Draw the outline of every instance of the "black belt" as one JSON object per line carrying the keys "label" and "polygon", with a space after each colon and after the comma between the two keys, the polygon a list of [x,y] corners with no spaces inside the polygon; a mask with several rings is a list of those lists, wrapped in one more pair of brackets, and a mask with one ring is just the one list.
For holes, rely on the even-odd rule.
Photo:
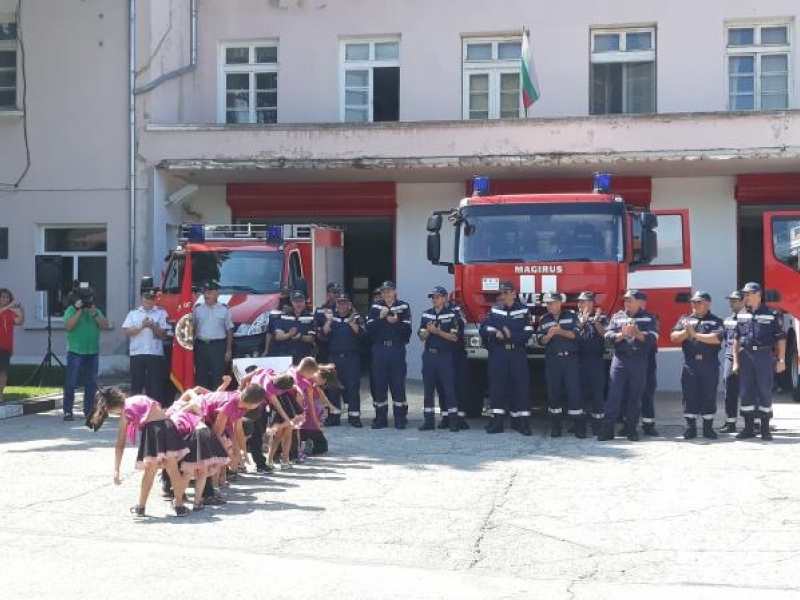
{"label": "black belt", "polygon": [[501,344],[499,347],[505,350],[513,350],[518,348],[518,344],[511,343],[507,343],[505,344]]}
{"label": "black belt", "polygon": [[342,358],[346,358],[348,357],[355,356],[359,353],[354,352],[340,353],[333,352],[333,353],[329,352],[329,357]]}
{"label": "black belt", "polygon": [[699,361],[710,360],[716,357],[716,355],[693,354],[685,354],[685,359],[690,360]]}
{"label": "black belt", "polygon": [[769,350],[771,351],[773,347],[772,345],[744,345],[741,347],[745,350],[754,352],[758,351]]}
{"label": "black belt", "polygon": [[438,348],[426,348],[425,351],[432,354],[443,353],[447,353],[452,352],[448,349]]}
{"label": "black belt", "polygon": [[382,345],[388,347],[393,347],[395,343],[393,340],[384,340],[379,342],[379,345]]}
{"label": "black belt", "polygon": [[562,357],[566,357],[570,356],[574,354],[574,352],[570,351],[565,351],[561,352],[552,352],[546,355],[549,356]]}
{"label": "black belt", "polygon": [[225,338],[204,340],[200,338],[196,338],[194,342],[198,342],[206,344],[210,344],[216,342],[221,342],[225,341]]}

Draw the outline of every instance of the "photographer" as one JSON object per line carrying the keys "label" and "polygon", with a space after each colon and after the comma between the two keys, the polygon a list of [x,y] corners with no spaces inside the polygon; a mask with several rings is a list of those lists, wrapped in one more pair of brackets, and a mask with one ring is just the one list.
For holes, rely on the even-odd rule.
{"label": "photographer", "polygon": [[0,402],[2,402],[4,389],[6,385],[11,356],[13,351],[14,327],[22,325],[25,318],[24,311],[19,302],[15,302],[12,292],[5,288],[0,288]]}
{"label": "photographer", "polygon": [[164,352],[162,340],[166,337],[168,327],[166,310],[155,305],[155,292],[151,289],[144,289],[141,293],[141,305],[129,312],[122,326],[123,331],[130,339],[130,355],[131,395],[144,393],[149,397],[160,401],[166,407],[162,383],[165,377]]}
{"label": "photographer", "polygon": [[63,316],[67,337],[67,364],[63,398],[64,421],[73,421],[73,412],[75,389],[82,375],[84,389],[84,415],[88,418],[91,412],[96,391],[99,362],[99,348],[100,330],[109,328],[108,322],[101,310],[94,305],[93,292],[87,284],[82,283],[75,287],[70,295],[71,304],[66,309]]}

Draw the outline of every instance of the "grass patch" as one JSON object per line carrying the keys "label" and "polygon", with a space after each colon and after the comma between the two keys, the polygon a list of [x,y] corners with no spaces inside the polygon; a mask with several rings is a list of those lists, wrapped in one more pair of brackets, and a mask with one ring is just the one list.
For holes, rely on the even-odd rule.
{"label": "grass patch", "polygon": [[4,401],[21,400],[43,396],[63,391],[61,387],[51,387],[45,386],[41,387],[35,386],[6,386],[3,396],[4,396]]}
{"label": "grass patch", "polygon": [[13,364],[9,366],[8,377],[8,386],[16,386],[25,388],[30,387],[40,388],[47,387],[52,387],[59,388],[63,387],[65,376],[65,369],[58,366],[47,368],[36,375],[35,380],[33,376],[39,365],[21,364]]}

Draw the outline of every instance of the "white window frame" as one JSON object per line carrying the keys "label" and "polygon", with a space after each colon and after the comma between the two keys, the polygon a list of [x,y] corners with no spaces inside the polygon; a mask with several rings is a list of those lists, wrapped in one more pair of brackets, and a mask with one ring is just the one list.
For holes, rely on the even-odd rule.
{"label": "white window frame", "polygon": [[[37,226],[36,243],[36,254],[46,255],[67,256],[73,257],[73,280],[78,279],[78,258],[83,257],[104,257],[106,261],[106,269],[108,269],[109,254],[108,249],[109,244],[108,235],[109,228],[107,223],[71,223],[67,224],[41,224]],[[81,229],[83,228],[105,229],[106,233],[106,251],[102,252],[94,251],[45,251],[45,234],[46,230],[63,229]],[[48,292],[42,291],[36,291],[36,320],[47,321],[48,317],[45,310]],[[52,316],[51,321],[55,323],[62,323],[64,318],[57,316]],[[104,291],[108,299],[108,282]],[[94,287],[96,282],[88,282]],[[102,307],[106,312],[109,307]]]}
{"label": "white window frame", "polygon": [[[256,94],[255,79],[257,74],[266,73],[275,73],[277,80],[276,93],[279,93],[280,85],[280,48],[278,39],[265,39],[261,40],[248,40],[224,42],[219,44],[218,57],[217,113],[217,123],[222,124],[227,124],[227,87],[226,74],[249,74],[248,120],[246,124],[270,125],[257,123],[256,116]],[[232,48],[248,48],[249,60],[247,64],[226,64],[226,51]],[[262,47],[276,48],[277,58],[276,63],[255,63],[255,50]],[[280,122],[279,104],[276,100],[276,123]]]}
{"label": "white window frame", "polygon": [[[522,118],[524,114],[524,109],[521,99],[521,89],[518,90],[518,115],[514,117],[501,117],[501,75],[512,74],[520,75],[520,59],[500,59],[498,47],[502,43],[519,43],[521,48],[522,40],[521,36],[504,36],[500,37],[462,37],[462,119],[467,120],[479,120],[470,118],[470,75],[488,75],[489,87],[488,119],[513,118]],[[492,44],[492,59],[482,60],[467,60],[468,46],[476,44]],[[519,83],[521,87],[521,79]]]}
{"label": "white window frame", "polygon": [[[590,60],[589,107],[591,113],[592,101],[592,93],[591,64],[647,63],[652,62],[654,66],[653,73],[653,113],[631,113],[626,105],[627,89],[626,73],[623,69],[622,112],[619,114],[657,114],[657,29],[655,25],[611,28],[596,27],[590,28]],[[653,47],[649,50],[642,50],[626,51],[627,35],[633,33],[650,33]],[[619,36],[620,46],[618,51],[611,51],[595,52],[595,36],[614,34]]]}
{"label": "white window frame", "polygon": [[[15,80],[14,89],[15,97],[14,106],[0,106],[0,114],[9,115],[21,114],[20,102],[21,84],[21,58],[19,42],[18,24],[17,26],[16,38],[12,40],[0,40],[0,50],[5,51],[14,51],[16,60],[15,71]],[[8,18],[8,15],[0,15],[0,24],[17,24],[16,19]]]}
{"label": "white window frame", "polygon": [[[792,35],[794,27],[793,19],[769,19],[771,20],[725,21],[724,40],[726,52],[725,59],[725,82],[726,104],[727,110],[735,112],[741,111],[786,110],[792,107],[793,71],[793,61],[792,50],[793,40]],[[787,106],[782,109],[762,109],[761,72],[761,58],[766,55],[781,55],[786,54],[787,60]],[[754,88],[753,92],[754,102],[753,109],[735,109],[731,108],[730,70],[729,59],[738,56],[754,56]],[[787,43],[782,45],[761,45],[761,29],[772,27],[785,27],[787,31]],[[728,46],[728,40],[729,29],[749,29],[754,29],[754,44],[747,46]]]}
{"label": "white window frame", "polygon": [[[402,56],[402,47],[399,35],[373,38],[340,38],[340,70],[339,77],[340,121],[346,123],[346,82],[345,75],[347,70],[368,70],[368,118],[366,122],[374,122],[374,69],[382,67],[400,67]],[[346,48],[347,44],[369,44],[369,59],[361,61],[346,61]],[[375,46],[382,43],[396,43],[398,47],[398,59],[386,60],[375,60]],[[355,121],[351,123],[361,123],[361,121]]]}

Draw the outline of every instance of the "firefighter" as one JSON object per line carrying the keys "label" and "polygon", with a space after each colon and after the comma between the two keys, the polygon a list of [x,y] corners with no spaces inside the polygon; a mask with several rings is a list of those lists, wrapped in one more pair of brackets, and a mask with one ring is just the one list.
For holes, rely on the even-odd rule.
{"label": "firefighter", "polygon": [[[466,377],[467,361],[467,352],[464,342],[464,331],[466,324],[466,320],[463,308],[458,304],[451,300],[448,305],[450,309],[456,313],[460,322],[460,338],[456,348],[452,354],[454,366],[455,388],[458,422],[460,429],[470,429],[466,419],[467,391],[466,392],[467,381]],[[449,423],[443,419],[440,423],[439,427],[443,429],[449,427]],[[437,391],[441,394],[441,389]]]}
{"label": "firefighter", "polygon": [[395,282],[385,281],[380,285],[382,299],[372,304],[367,320],[366,327],[372,341],[372,368],[374,388],[373,403],[377,414],[372,424],[373,430],[388,427],[388,391],[392,394],[394,426],[397,429],[405,429],[407,421],[407,404],[405,388],[406,370],[406,346],[409,342],[411,331],[411,309],[408,303],[397,298]]}
{"label": "firefighter", "polygon": [[595,294],[590,291],[583,291],[578,298],[578,313],[579,323],[578,348],[580,379],[584,411],[590,411],[591,416],[592,434],[598,435],[603,417],[607,373],[604,360],[605,344],[604,336],[608,322],[607,318],[595,303]]}
{"label": "firefighter", "polygon": [[[325,322],[320,330],[321,336],[326,342],[328,349],[328,358],[335,365],[338,376],[344,388],[343,392],[329,388],[327,392],[331,401],[337,408],[341,408],[342,393],[348,408],[348,425],[361,429],[360,410],[360,339],[365,333],[363,319],[354,309],[349,295],[340,294],[335,301],[335,310],[325,312]],[[325,425],[340,425],[340,414],[329,414],[325,421]]]}
{"label": "firefighter", "polygon": [[737,433],[736,423],[738,414],[739,386],[739,374],[733,371],[733,350],[735,333],[737,325],[737,315],[744,306],[743,293],[736,289],[728,295],[729,304],[732,314],[724,320],[725,336],[724,344],[725,354],[723,372],[723,380],[725,391],[725,408],[726,418],[725,425],[719,429],[719,433]]}
{"label": "firefighter", "polygon": [[[655,426],[655,394],[657,386],[657,354],[658,348],[657,344],[653,344],[648,348],[646,379],[642,398],[641,407],[642,418],[641,418],[643,434],[647,436],[659,436]],[[647,313],[655,322],[655,331],[658,331],[659,326],[658,317],[652,313]],[[648,302],[645,298],[642,302],[641,309],[646,312]]]}
{"label": "firefighter", "polygon": [[537,331],[538,342],[545,347],[545,375],[548,397],[548,409],[551,419],[551,437],[562,437],[562,417],[563,411],[561,399],[562,388],[566,390],[567,398],[567,413],[573,420],[573,430],[577,438],[586,438],[585,416],[581,406],[579,376],[578,342],[579,324],[577,315],[572,310],[561,310],[566,297],[558,292],[543,293],[543,301],[546,305],[547,311],[541,318]]}
{"label": "firefighter", "polygon": [[[341,292],[341,287],[338,282],[329,282],[326,286],[326,298],[324,303],[316,308],[314,315],[315,330],[319,333],[326,321],[327,315],[333,313],[336,309],[336,301]],[[318,335],[317,344],[317,360],[319,364],[329,363],[327,341],[323,339],[323,336]]]}
{"label": "firefighter", "polygon": [[652,316],[641,308],[641,302],[646,299],[645,293],[639,290],[630,289],[623,295],[624,309],[611,317],[605,336],[614,346],[614,356],[610,369],[608,394],[605,406],[603,425],[597,439],[601,441],[614,439],[614,424],[620,415],[623,403],[626,403],[626,413],[624,417],[627,438],[632,441],[639,441],[637,427],[641,412],[641,402],[646,382],[647,366],[647,357],[651,345],[656,344],[658,339],[657,324]]}
{"label": "firefighter", "polygon": [[291,356],[293,365],[298,365],[302,358],[315,355],[315,348],[316,332],[314,326],[314,317],[306,305],[306,294],[300,290],[294,290],[290,293],[291,309],[287,314],[280,315],[275,323],[274,342],[276,356]]}
{"label": "firefighter", "polygon": [[422,314],[418,334],[419,338],[425,345],[422,358],[422,372],[424,388],[423,421],[419,431],[434,430],[435,394],[439,391],[440,412],[443,420],[452,432],[460,431],[454,380],[454,366],[453,353],[459,350],[459,343],[462,337],[460,316],[449,306],[447,290],[441,286],[435,286],[427,296],[432,300],[432,307]]}
{"label": "firefighter", "polygon": [[692,304],[692,312],[679,318],[672,331],[670,337],[674,343],[680,343],[684,354],[684,362],[681,379],[684,413],[686,424],[684,438],[688,440],[697,438],[697,419],[702,415],[702,436],[708,439],[717,439],[718,435],[713,428],[713,421],[716,410],[716,391],[719,378],[719,360],[718,355],[724,335],[724,326],[722,320],[710,311],[711,296],[706,292],[696,291],[690,300]]}
{"label": "firefighter", "polygon": [[491,434],[503,432],[507,398],[511,398],[511,407],[512,427],[525,436],[531,436],[529,417],[529,377],[526,348],[527,343],[534,331],[529,308],[517,300],[515,287],[512,281],[504,281],[499,284],[498,302],[493,307],[481,325],[480,332],[484,344],[488,350],[488,378],[492,417],[486,428],[487,433]]}
{"label": "firefighter", "polygon": [[740,382],[741,405],[740,410],[745,422],[744,429],[736,435],[739,440],[755,437],[754,420],[760,417],[760,432],[763,440],[772,440],[769,423],[773,413],[771,395],[773,373],[782,373],[785,369],[786,334],[783,330],[780,312],[765,305],[762,300],[762,288],[758,283],[749,282],[742,289],[745,307],[737,314],[737,324],[734,336],[733,361],[732,371],[739,374]]}
{"label": "firefighter", "polygon": [[279,293],[279,299],[277,304],[269,313],[267,325],[264,356],[276,356],[275,331],[278,322],[281,317],[288,314],[291,310],[291,303],[289,298],[290,294],[290,288],[282,287]]}

